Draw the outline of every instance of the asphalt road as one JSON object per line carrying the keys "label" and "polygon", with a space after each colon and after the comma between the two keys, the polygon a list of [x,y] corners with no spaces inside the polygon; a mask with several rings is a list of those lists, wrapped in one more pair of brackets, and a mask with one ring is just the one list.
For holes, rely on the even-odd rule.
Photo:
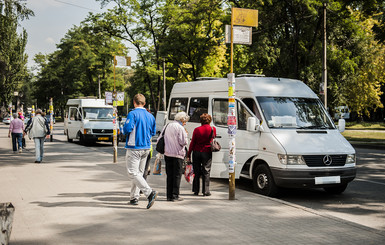
{"label": "asphalt road", "polygon": [[[345,192],[340,195],[332,195],[327,193],[322,189],[283,189],[277,199],[314,210],[325,215],[332,216],[369,227],[385,231],[385,149],[383,150],[356,148],[357,156],[357,176],[355,180],[349,184]],[[103,142],[87,146],[95,148],[99,151],[103,151],[112,155],[113,151],[111,143]],[[251,181],[242,179],[236,181],[237,188],[253,191]],[[120,142],[118,149],[118,157],[125,156],[124,142]],[[226,185],[229,181],[226,179],[214,179],[213,181]],[[55,129],[61,131],[62,124],[56,124]],[[76,140],[73,144],[79,144]]]}

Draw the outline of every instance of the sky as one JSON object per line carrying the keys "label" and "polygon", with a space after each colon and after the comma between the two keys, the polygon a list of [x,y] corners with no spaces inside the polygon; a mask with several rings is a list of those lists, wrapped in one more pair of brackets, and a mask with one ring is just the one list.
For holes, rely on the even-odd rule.
{"label": "sky", "polygon": [[35,15],[26,20],[24,20],[20,23],[21,27],[25,28],[28,34],[28,42],[26,48],[26,52],[29,56],[28,61],[28,67],[30,68],[35,65],[33,60],[34,56],[40,52],[44,54],[48,54],[53,52],[56,50],[56,46],[65,35],[69,29],[75,25],[79,26],[80,22],[84,20],[88,15],[89,12],[99,13],[105,11],[109,6],[102,9],[100,7],[100,3],[93,0],[26,0],[27,8],[33,10]]}

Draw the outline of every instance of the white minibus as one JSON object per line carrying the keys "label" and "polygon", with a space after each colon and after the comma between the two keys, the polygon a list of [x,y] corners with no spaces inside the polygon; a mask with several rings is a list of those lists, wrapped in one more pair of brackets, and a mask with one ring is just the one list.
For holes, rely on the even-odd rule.
{"label": "white minibus", "polygon": [[66,134],[68,142],[72,142],[75,139],[79,139],[80,144],[86,145],[93,142],[100,141],[104,141],[113,142],[113,107],[106,104],[104,99],[69,99],[67,102],[64,123],[64,134]]}
{"label": "white minibus", "polygon": [[[337,128],[316,94],[306,85],[298,80],[250,75],[245,75],[236,78],[235,92],[236,98],[237,129],[236,134],[236,157],[235,178],[243,177],[251,179],[256,192],[264,195],[273,196],[277,194],[280,187],[296,188],[294,187],[324,188],[328,193],[339,194],[343,192],[356,175],[356,157],[354,148],[340,133],[344,128]],[[227,121],[228,111],[228,80],[223,78],[209,79],[174,84],[170,97],[168,109],[167,122],[174,119],[175,114],[181,111],[187,112],[191,119],[186,126],[190,140],[194,129],[200,125],[200,114],[207,113],[213,117],[212,124],[217,130],[217,139],[222,147],[221,151],[213,152],[211,178],[228,178],[229,142]]]}

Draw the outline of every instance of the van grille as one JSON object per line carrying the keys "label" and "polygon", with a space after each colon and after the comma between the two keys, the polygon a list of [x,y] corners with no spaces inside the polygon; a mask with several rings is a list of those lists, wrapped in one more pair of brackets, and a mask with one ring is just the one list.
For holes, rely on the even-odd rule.
{"label": "van grille", "polygon": [[113,130],[111,129],[93,129],[93,133],[103,133],[101,134],[105,133],[103,134],[109,134],[113,133]]}
{"label": "van grille", "polygon": [[305,161],[307,166],[312,167],[319,167],[338,166],[344,166],[346,162],[347,155],[328,155],[331,157],[332,161],[333,162],[329,165],[325,165],[324,161],[323,160],[326,155],[303,155],[303,157]]}

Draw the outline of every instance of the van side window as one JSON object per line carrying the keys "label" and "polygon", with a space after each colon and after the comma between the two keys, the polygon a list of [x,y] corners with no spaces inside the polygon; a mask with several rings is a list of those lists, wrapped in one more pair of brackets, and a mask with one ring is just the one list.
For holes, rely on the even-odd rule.
{"label": "van side window", "polygon": [[213,122],[215,126],[222,126],[227,127],[227,122],[228,110],[228,99],[214,99],[213,102],[213,106],[212,110],[213,114],[212,116],[213,118]]}
{"label": "van side window", "polygon": [[237,106],[238,118],[237,117],[238,128],[236,129],[242,130],[246,130],[247,128],[247,122],[249,117],[252,117],[251,113],[247,110],[248,109],[241,104],[242,103],[237,102]]}
{"label": "van side window", "polygon": [[189,110],[188,114],[190,117],[190,118],[189,122],[193,122],[200,123],[200,117],[203,113],[207,113],[208,111],[208,98],[191,98],[190,101]]}
{"label": "van side window", "polygon": [[70,120],[75,121],[73,120],[78,120],[78,112],[77,108],[72,107],[71,109],[70,107],[69,116]]}
{"label": "van side window", "polygon": [[242,99],[242,100],[247,106],[254,114],[259,120],[262,120],[262,118],[258,108],[256,104],[254,99],[250,98],[246,98]]}
{"label": "van side window", "polygon": [[182,111],[186,112],[188,100],[188,98],[172,98],[171,101],[170,105],[169,120],[174,120],[175,116],[177,113]]}

